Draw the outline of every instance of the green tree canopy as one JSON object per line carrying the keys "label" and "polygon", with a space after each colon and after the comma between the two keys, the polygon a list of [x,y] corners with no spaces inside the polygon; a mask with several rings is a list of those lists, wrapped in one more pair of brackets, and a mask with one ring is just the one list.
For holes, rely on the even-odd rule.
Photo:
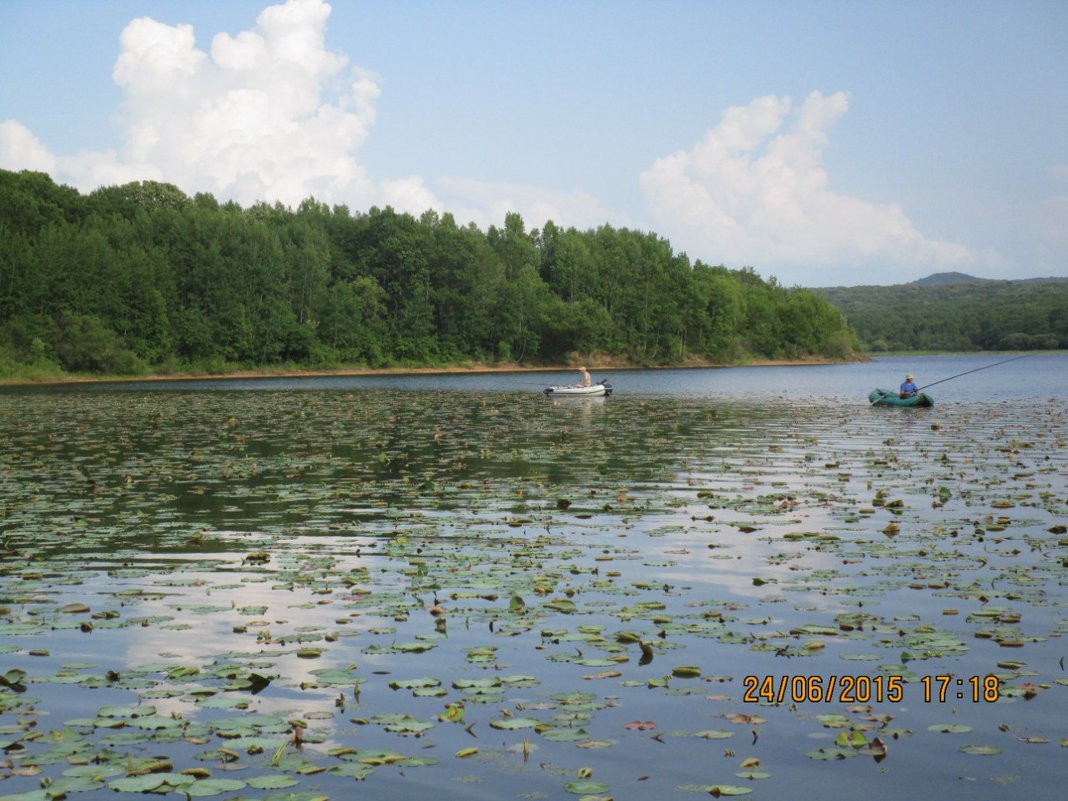
{"label": "green tree canopy", "polygon": [[841,309],[867,351],[928,350],[973,351],[1068,349],[1068,279],[1012,281],[970,281],[938,285],[910,284],[884,287],[876,286],[825,288],[816,291]]}
{"label": "green tree canopy", "polygon": [[[452,215],[428,211],[417,218],[388,207],[357,212],[307,199],[295,210],[262,202],[245,209],[203,193],[190,197],[172,185],[149,181],[102,188],[85,197],[39,173],[0,171],[0,370],[17,371],[19,365],[53,364],[57,369],[94,373],[293,365],[423,365],[494,359],[546,364],[606,355],[639,364],[678,364],[694,359],[719,360],[849,355],[857,343],[843,317],[822,296],[763,280],[753,271],[694,264],[658,235],[606,226],[584,232],[547,222],[542,230],[528,230],[520,214],[508,213],[501,227],[458,226]],[[1046,331],[1020,327],[1021,335],[1041,335]]]}

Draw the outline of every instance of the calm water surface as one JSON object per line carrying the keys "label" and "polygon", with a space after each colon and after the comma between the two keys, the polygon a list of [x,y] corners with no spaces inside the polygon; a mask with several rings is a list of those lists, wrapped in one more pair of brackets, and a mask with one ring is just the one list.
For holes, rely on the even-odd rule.
{"label": "calm water surface", "polygon": [[[0,798],[43,798],[41,787],[87,799],[176,788],[219,798],[705,798],[713,787],[759,799],[838,798],[860,786],[871,799],[1057,797],[1067,774],[1068,500],[1066,354],[1040,354],[934,386],[934,410],[871,408],[866,393],[914,373],[921,386],[999,360],[995,357],[894,357],[856,366],[615,372],[613,398],[550,402],[537,391],[561,374],[139,383],[3,391],[0,395],[0,737],[7,758]],[[193,787],[189,767],[211,773]]]}
{"label": "calm water surface", "polygon": [[[829,365],[695,369],[596,371],[593,381],[608,380],[619,394],[648,396],[701,397],[712,400],[728,398],[751,398],[756,401],[781,397],[807,402],[831,402],[865,406],[868,393],[876,387],[895,389],[910,372],[922,388],[934,384],[928,392],[940,403],[967,403],[990,400],[1041,399],[1064,396],[1068,391],[1068,352],[1042,352],[1029,354],[968,354],[878,357],[867,363]],[[313,378],[221,379],[155,382],[148,386],[142,382],[112,382],[104,384],[82,384],[46,388],[48,392],[121,391],[281,390],[396,389],[413,390],[530,392],[546,386],[578,380],[577,372],[550,371],[529,373],[449,374],[405,376],[348,376]],[[991,368],[1008,358],[1012,361]]]}

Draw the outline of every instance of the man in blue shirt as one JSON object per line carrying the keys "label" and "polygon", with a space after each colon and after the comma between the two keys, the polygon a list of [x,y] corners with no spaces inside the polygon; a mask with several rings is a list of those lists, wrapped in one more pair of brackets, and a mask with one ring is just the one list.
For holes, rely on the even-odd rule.
{"label": "man in blue shirt", "polygon": [[915,385],[912,374],[908,374],[905,378],[905,382],[900,385],[900,397],[904,399],[916,396],[918,392],[918,387]]}

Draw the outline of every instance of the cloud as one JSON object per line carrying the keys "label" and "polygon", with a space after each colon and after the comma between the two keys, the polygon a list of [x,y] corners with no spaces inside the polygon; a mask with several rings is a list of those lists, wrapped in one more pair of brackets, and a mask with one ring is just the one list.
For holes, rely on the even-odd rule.
{"label": "cloud", "polygon": [[23,126],[13,120],[0,125],[0,164],[13,169],[41,169],[88,192],[102,184],[148,179],[172,182],[190,193],[203,191],[247,205],[262,199],[295,205],[307,197],[362,206],[385,201],[404,211],[419,212],[437,203],[418,177],[376,185],[356,157],[374,122],[379,88],[371,73],[349,66],[345,56],[326,49],[324,35],[331,7],[321,0],[290,0],[268,7],[259,15],[254,29],[232,36],[221,32],[212,39],[209,53],[197,48],[191,25],[167,25],[146,17],[132,20],[122,32],[113,78],[124,94],[117,120],[123,137],[120,152],[85,152],[69,157],[55,157]]}
{"label": "cloud", "polygon": [[56,168],[56,160],[44,145],[22,124],[13,120],[0,121],[0,168],[12,170],[28,170],[52,173]]}
{"label": "cloud", "polygon": [[821,161],[835,122],[848,111],[848,95],[842,91],[829,96],[814,91],[795,109],[790,98],[770,96],[754,99],[748,106],[728,108],[715,128],[693,147],[656,160],[639,178],[650,216],[671,240],[707,262],[757,266],[763,271],[783,266],[815,274],[827,265],[890,264],[931,268],[960,267],[974,259],[966,247],[923,237],[898,205],[880,205],[833,192]]}
{"label": "cloud", "polygon": [[382,204],[391,206],[395,209],[407,211],[417,216],[428,209],[442,210],[441,204],[419,176],[410,176],[406,178],[389,180],[381,183],[378,193]]}
{"label": "cloud", "polygon": [[620,225],[619,215],[614,215],[606,209],[591,195],[579,189],[567,191],[555,190],[536,185],[510,182],[491,182],[460,178],[445,178],[437,182],[449,208],[458,218],[470,221],[483,228],[502,223],[508,212],[520,213],[528,230],[543,227],[546,221],[550,220],[563,227],[592,228],[605,224],[612,216]]}
{"label": "cloud", "polygon": [[70,183],[88,191],[102,185],[127,183],[136,180],[162,180],[160,170],[150,166],[125,164],[118,160],[114,151],[95,152],[83,151],[74,156],[56,156],[28,129],[16,120],[0,121],[0,168],[16,171],[27,170],[48,173],[64,183]]}

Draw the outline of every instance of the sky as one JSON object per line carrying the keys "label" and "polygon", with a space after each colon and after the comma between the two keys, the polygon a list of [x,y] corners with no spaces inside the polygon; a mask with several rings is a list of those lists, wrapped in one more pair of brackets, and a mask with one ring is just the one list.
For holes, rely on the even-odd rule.
{"label": "sky", "polygon": [[387,205],[417,215],[431,208],[486,230],[515,210],[531,230],[547,222],[584,231],[603,225],[656,233],[693,261],[752,269],[787,286],[842,286],[903,283],[948,270],[997,279],[1068,276],[1068,3],[1061,0],[387,0],[107,0],[0,0],[0,169],[42,171],[86,194],[99,186],[153,179],[248,206],[261,200],[295,207],[307,197],[358,212]]}

